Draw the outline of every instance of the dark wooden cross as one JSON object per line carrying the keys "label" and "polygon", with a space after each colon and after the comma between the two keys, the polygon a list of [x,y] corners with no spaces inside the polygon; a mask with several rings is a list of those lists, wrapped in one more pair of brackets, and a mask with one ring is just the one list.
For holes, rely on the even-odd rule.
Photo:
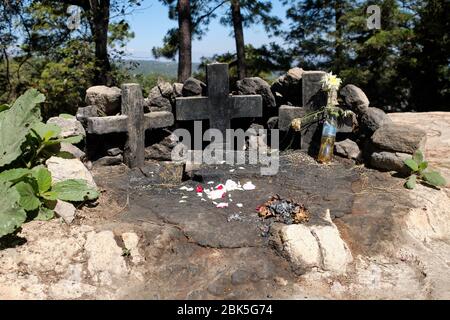
{"label": "dark wooden cross", "polygon": [[144,100],[142,96],[142,90],[139,84],[130,83],[122,85],[122,94],[121,115],[116,116],[96,117],[87,117],[87,132],[90,134],[102,135],[102,134],[126,132],[128,136],[124,152],[124,161],[130,168],[143,166],[145,158],[145,130],[168,127],[174,125],[174,118],[172,113],[167,111],[155,112],[144,114]]}
{"label": "dark wooden cross", "polygon": [[209,127],[220,130],[225,140],[226,129],[231,128],[231,119],[240,118],[262,117],[262,97],[259,95],[247,95],[231,96],[229,93],[229,83],[228,64],[220,63],[215,63],[207,65],[207,75],[208,97],[188,97],[176,99],[176,116],[177,120],[198,120],[209,119]]}

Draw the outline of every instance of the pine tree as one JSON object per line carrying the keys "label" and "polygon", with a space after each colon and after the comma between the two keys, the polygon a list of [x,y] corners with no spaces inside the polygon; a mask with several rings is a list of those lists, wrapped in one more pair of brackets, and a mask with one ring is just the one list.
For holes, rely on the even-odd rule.
{"label": "pine tree", "polygon": [[244,38],[244,28],[254,24],[261,23],[266,30],[268,35],[278,34],[278,27],[281,23],[280,19],[270,14],[272,9],[272,5],[270,1],[249,0],[231,0],[230,3],[229,10],[224,14],[220,20],[223,25],[232,26],[236,45],[236,55],[238,74],[238,78],[242,79],[247,76],[246,49]]}
{"label": "pine tree", "polygon": [[178,77],[178,81],[183,82],[192,74],[192,55],[191,50],[193,37],[200,40],[205,33],[212,18],[216,17],[216,11],[229,0],[223,0],[217,3],[216,2],[201,0],[158,0],[168,7],[169,11],[169,18],[178,21],[178,28],[173,28],[167,31],[163,39],[163,47],[152,47],[152,53],[155,58],[163,57],[175,60],[177,53],[179,58]]}
{"label": "pine tree", "polygon": [[332,70],[337,73],[343,68],[346,61],[346,54],[344,36],[345,13],[352,9],[351,2],[347,0],[306,0],[302,1],[284,0],[283,3],[289,6],[286,15],[289,20],[289,31],[284,34],[285,41],[289,44],[290,52],[296,64],[306,69],[317,69]]}

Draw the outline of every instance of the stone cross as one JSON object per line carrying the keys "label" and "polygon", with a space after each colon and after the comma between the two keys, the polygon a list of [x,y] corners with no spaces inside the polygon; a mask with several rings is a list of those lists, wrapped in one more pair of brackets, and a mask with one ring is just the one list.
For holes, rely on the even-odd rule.
{"label": "stone cross", "polygon": [[[321,82],[326,73],[322,71],[307,71],[302,74],[303,98],[303,106],[306,113],[314,111],[326,106],[327,102],[327,93],[322,90],[322,84]],[[319,147],[315,144],[312,144],[313,140],[320,142],[320,133],[317,122],[312,122],[305,127],[301,132],[301,147],[315,153],[314,147]]]}
{"label": "stone cross", "polygon": [[[279,109],[279,129],[282,131],[289,131],[291,127],[291,123],[293,119],[302,117],[311,112],[326,106],[327,102],[327,93],[322,90],[322,85],[321,81],[326,74],[324,71],[305,71],[302,75],[302,107],[290,106],[281,106]],[[301,136],[301,148],[307,150],[314,152],[314,150],[310,149],[316,145],[311,142],[317,138],[320,139],[320,133],[317,122],[312,122],[306,125],[302,125]]]}
{"label": "stone cross", "polygon": [[116,116],[96,117],[91,117],[87,118],[87,133],[92,134],[102,135],[102,134],[127,132],[128,136],[124,152],[124,161],[130,168],[143,166],[145,159],[145,130],[168,127],[174,124],[174,118],[172,113],[167,111],[155,112],[144,114],[144,101],[140,85],[131,83],[122,85],[122,96],[121,115]]}
{"label": "stone cross", "polygon": [[231,119],[237,118],[254,117],[262,117],[262,97],[259,95],[248,95],[230,96],[229,91],[229,83],[228,64],[220,63],[215,63],[207,65],[207,75],[208,97],[188,97],[176,99],[176,116],[177,120],[198,120],[209,119],[209,127],[222,131],[225,140],[226,129],[231,127]]}

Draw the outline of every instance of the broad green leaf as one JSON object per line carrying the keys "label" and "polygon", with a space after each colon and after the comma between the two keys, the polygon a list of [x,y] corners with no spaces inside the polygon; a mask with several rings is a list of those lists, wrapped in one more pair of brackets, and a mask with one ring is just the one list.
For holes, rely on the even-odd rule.
{"label": "broad green leaf", "polygon": [[0,168],[16,160],[22,154],[21,146],[26,139],[32,125],[41,120],[40,109],[36,107],[36,105],[45,101],[45,97],[35,89],[31,89],[27,91],[15,101],[11,108],[0,113]]}
{"label": "broad green leaf", "polygon": [[416,175],[412,175],[406,180],[408,181],[406,181],[404,186],[408,189],[414,189],[416,185],[417,177]]}
{"label": "broad green leaf", "polygon": [[65,151],[61,151],[59,152],[54,156],[65,159],[73,159],[75,158],[73,154],[69,152]]}
{"label": "broad green leaf", "polygon": [[47,191],[51,188],[52,180],[50,171],[47,168],[43,167],[37,167],[32,169],[32,177],[36,179],[38,187],[39,193],[41,194]]}
{"label": "broad green leaf", "polygon": [[58,125],[49,123],[50,124],[41,123],[43,122],[39,122],[35,124],[34,124],[32,128],[33,131],[44,141],[48,141],[53,138],[57,138],[61,132],[61,128]]}
{"label": "broad green leaf", "polygon": [[39,207],[41,203],[39,198],[36,195],[36,191],[30,183],[26,182],[20,182],[14,186],[20,195],[19,203],[25,210],[30,211],[35,210]]}
{"label": "broad green leaf", "polygon": [[426,161],[424,161],[420,163],[418,167],[419,172],[423,172],[426,168],[427,170],[428,164],[428,162]]}
{"label": "broad green leaf", "polygon": [[406,159],[405,161],[404,159],[404,164],[414,172],[418,171],[419,168],[417,163],[412,159]]}
{"label": "broad green leaf", "polygon": [[23,168],[19,168],[17,169],[12,169],[4,171],[0,173],[0,182],[3,181],[8,181],[14,183],[32,172],[28,169]]}
{"label": "broad green leaf", "polygon": [[417,150],[414,154],[412,159],[419,165],[420,164],[424,161],[424,156],[421,150]]}
{"label": "broad green leaf", "polygon": [[79,135],[80,136],[75,136],[71,137],[54,139],[45,142],[46,145],[53,145],[61,143],[65,143],[76,144],[82,141],[83,140],[83,136]]}
{"label": "broad green leaf", "polygon": [[47,191],[40,195],[46,200],[53,201],[54,201],[58,199],[57,194],[56,192],[52,191]]}
{"label": "broad green leaf", "polygon": [[44,221],[48,221],[55,217],[55,212],[52,210],[48,208],[42,206],[39,208],[38,215],[33,219],[35,220]]}
{"label": "broad green leaf", "polygon": [[98,191],[93,188],[87,185],[86,180],[74,179],[69,179],[71,180],[66,180],[55,184],[52,189],[52,192],[55,192],[58,199],[65,201],[76,201],[93,200],[99,197]]}
{"label": "broad green leaf", "polygon": [[423,180],[430,184],[434,186],[445,186],[447,183],[445,179],[439,172],[434,171],[430,171],[428,172],[423,172],[422,175]]}
{"label": "broad green leaf", "polygon": [[20,197],[19,193],[17,191],[14,187],[8,187],[6,184],[0,183],[0,238],[8,234],[12,233],[24,223],[27,217],[26,213],[18,204]]}
{"label": "broad green leaf", "polygon": [[66,143],[75,144],[79,143],[83,140],[83,136],[79,135],[77,136],[69,137],[60,139],[61,144],[62,142]]}
{"label": "broad green leaf", "polygon": [[0,107],[0,112],[2,112],[9,109],[10,107],[9,105],[5,104],[1,104]]}

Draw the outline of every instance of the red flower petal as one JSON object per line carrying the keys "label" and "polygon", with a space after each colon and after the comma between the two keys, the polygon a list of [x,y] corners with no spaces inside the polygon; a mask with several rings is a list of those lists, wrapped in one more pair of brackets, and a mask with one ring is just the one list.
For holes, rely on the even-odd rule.
{"label": "red flower petal", "polygon": [[196,188],[196,192],[198,193],[202,193],[203,191],[203,187],[200,185],[199,184]]}

